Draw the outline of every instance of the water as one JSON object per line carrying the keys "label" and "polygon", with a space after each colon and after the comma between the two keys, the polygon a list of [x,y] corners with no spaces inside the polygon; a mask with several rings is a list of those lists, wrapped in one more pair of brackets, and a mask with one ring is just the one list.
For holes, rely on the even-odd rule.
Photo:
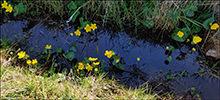
{"label": "water", "polygon": [[[166,53],[166,45],[173,44],[171,45],[176,45],[171,39],[161,32],[165,39],[162,41],[160,41],[160,37],[153,38],[156,34],[149,30],[144,29],[139,31],[138,35],[134,34],[132,29],[124,29],[127,31],[122,32],[110,26],[105,26],[105,28],[98,27],[98,29],[90,34],[83,32],[84,36],[70,36],[69,33],[73,32],[74,34],[75,29],[73,28],[68,29],[63,27],[63,29],[54,27],[52,28],[48,25],[44,23],[34,22],[29,21],[22,19],[24,20],[11,20],[11,23],[6,23],[5,19],[1,25],[1,38],[5,35],[13,41],[17,41],[24,36],[28,37],[23,41],[19,41],[24,43],[26,45],[21,45],[21,50],[25,50],[29,54],[31,58],[36,58],[39,60],[38,55],[45,47],[47,44],[52,45],[52,50],[56,50],[57,47],[61,47],[65,51],[67,51],[72,43],[75,43],[78,49],[79,50],[75,53],[75,57],[78,61],[82,61],[86,57],[96,57],[110,63],[108,59],[104,54],[105,50],[113,50],[119,54],[120,54],[121,61],[125,67],[125,71],[116,71],[106,64],[106,68],[109,72],[109,76],[115,75],[116,79],[121,79],[121,84],[125,84],[127,86],[138,86],[144,83],[143,79],[140,79],[136,76],[131,77],[132,75],[126,71],[133,72],[135,71],[130,67],[133,65],[135,66],[143,72],[146,73],[145,79],[151,81],[152,85],[156,85],[160,83],[167,84],[154,90],[173,91],[177,95],[183,96],[188,91],[193,87],[195,87],[195,94],[199,94],[202,99],[220,99],[220,90],[219,83],[220,81],[216,78],[210,78],[209,75],[204,75],[202,78],[192,74],[201,70],[198,60],[201,56],[197,51],[192,51],[191,46],[186,44],[182,44],[169,55],[174,59],[170,62],[166,64],[166,60],[168,56]],[[180,73],[184,71],[188,72],[189,77],[178,77],[179,72]],[[176,78],[173,80],[167,80],[166,76],[172,73]],[[135,59],[139,56],[141,60],[139,62]],[[32,48],[35,51],[31,51]],[[162,70],[164,72],[159,72]]]}

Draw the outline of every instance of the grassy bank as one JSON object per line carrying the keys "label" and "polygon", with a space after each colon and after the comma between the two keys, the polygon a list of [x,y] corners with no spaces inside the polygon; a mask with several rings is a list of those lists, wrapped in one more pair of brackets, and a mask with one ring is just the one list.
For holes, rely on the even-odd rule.
{"label": "grassy bank", "polygon": [[57,99],[111,99],[156,99],[156,94],[150,94],[151,90],[151,89],[147,87],[143,87],[139,89],[124,88],[124,86],[119,85],[115,79],[109,79],[104,73],[97,75],[90,75],[87,77],[76,77],[78,76],[70,77],[63,75],[65,74],[59,73],[55,74],[55,73],[49,77],[45,76],[44,74],[40,75],[37,75],[33,73],[33,69],[28,69],[24,67],[26,66],[21,66],[11,65],[10,62],[14,62],[13,58],[9,56],[8,57],[6,61],[6,54],[2,55],[4,51],[5,50],[1,50],[1,70],[0,74],[1,80],[1,99]]}

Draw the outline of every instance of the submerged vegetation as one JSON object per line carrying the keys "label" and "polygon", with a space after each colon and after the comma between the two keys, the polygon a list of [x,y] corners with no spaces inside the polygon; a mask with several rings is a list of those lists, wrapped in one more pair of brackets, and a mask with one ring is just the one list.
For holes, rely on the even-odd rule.
{"label": "submerged vegetation", "polygon": [[[172,34],[165,34],[173,39],[176,43],[178,45],[182,43],[189,43],[193,51],[199,50],[203,57],[206,51],[201,50],[206,43],[211,39],[214,41],[216,51],[220,56],[219,30],[219,22],[215,17],[220,15],[220,11],[216,11],[215,5],[219,3],[218,1],[173,1],[156,1],[152,0],[148,1],[85,1],[78,0],[74,1],[62,0],[46,0],[30,1],[26,0],[16,1],[6,1],[4,0],[1,5],[1,12],[9,22],[10,18],[34,17],[31,20],[45,21],[49,19],[51,25],[57,27],[54,29],[65,27],[77,27],[75,31],[68,33],[68,35],[82,37],[96,32],[97,28],[96,24],[102,25],[104,27],[111,22],[113,27],[120,27],[120,29],[126,31],[125,27],[134,28],[136,34],[138,34],[140,28],[146,29],[150,28],[154,30],[161,29],[164,31],[168,31]],[[19,49],[18,42],[12,44],[6,39],[1,38],[1,67],[1,99],[14,98],[39,99],[52,99],[56,98],[65,99],[116,99],[149,99],[164,98],[157,95],[146,82],[142,87],[138,89],[124,88],[124,86],[118,85],[117,81],[106,76],[105,63],[114,67],[118,70],[124,71],[124,67],[120,54],[111,49],[107,49],[102,54],[108,58],[109,62],[103,60],[97,57],[88,56],[81,61],[76,60],[75,53],[78,49],[75,43],[69,43],[69,48],[66,52],[60,47],[53,49],[53,45],[49,44],[48,43],[40,53],[38,58],[32,58],[23,50]],[[169,80],[175,79],[175,77],[189,76],[187,71],[183,71],[176,75],[170,73],[165,77]],[[171,54],[176,48],[171,44],[166,47],[166,52],[168,52],[167,61],[171,62],[173,58],[172,58]],[[204,75],[204,68],[195,74],[200,76]],[[214,64],[212,68],[219,68],[219,61]],[[65,67],[61,67],[59,61],[63,61],[66,63]],[[198,93],[192,99],[201,99]],[[211,38],[206,34],[208,31],[213,33]],[[191,89],[192,95],[196,91],[193,86]],[[136,57],[137,62],[142,61],[141,57]],[[212,77],[219,78],[217,74],[212,74]],[[57,16],[57,19],[50,19],[51,16]],[[163,42],[163,34],[158,34],[158,38],[160,35]],[[169,99],[176,98],[173,96],[168,96]],[[137,76],[139,81],[141,76]],[[163,73],[162,69],[159,73]]]}

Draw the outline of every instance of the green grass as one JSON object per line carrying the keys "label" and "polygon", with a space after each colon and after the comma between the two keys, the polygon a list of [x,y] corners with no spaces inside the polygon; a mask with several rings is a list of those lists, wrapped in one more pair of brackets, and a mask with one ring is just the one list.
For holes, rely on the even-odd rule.
{"label": "green grass", "polygon": [[13,66],[9,64],[6,64],[7,60],[5,59],[5,55],[1,55],[1,70],[0,74],[1,80],[1,99],[71,99],[126,99],[156,99],[156,94],[150,94],[151,90],[151,89],[147,87],[143,87],[138,89],[132,89],[130,88],[128,89],[123,86],[119,85],[115,79],[111,79],[107,77],[106,78],[106,74],[92,75],[87,76],[89,77],[76,77],[78,76],[72,77],[65,76],[62,74],[54,74],[49,77],[45,77],[44,73],[41,75],[37,75],[33,73],[33,69],[29,68],[29,69],[25,68],[25,66]]}
{"label": "green grass", "polygon": [[[147,1],[135,1],[137,0],[129,1],[96,1],[92,0],[94,1],[75,1],[75,3],[77,7],[78,8],[83,5],[83,4],[88,3],[80,9],[80,14],[79,16],[84,18],[86,21],[90,21],[100,23],[98,24],[104,25],[110,22],[121,28],[122,30],[125,28],[125,24],[135,28],[136,32],[137,32],[139,26],[145,26],[146,28],[161,29],[170,31],[180,24],[181,18],[173,18],[171,14],[175,14],[179,13],[182,17],[183,16],[183,12],[188,8],[186,7],[191,5],[200,6],[204,8],[202,11],[205,9],[210,11],[212,10],[217,12],[215,5],[219,2],[215,1],[200,1],[202,0],[196,1],[157,1],[153,0]],[[28,7],[27,12],[40,13],[44,15],[50,15],[54,14],[60,16],[61,20],[63,20],[63,15],[67,13],[69,18],[71,15],[71,10],[67,7],[71,0],[58,0],[52,1],[54,0],[48,0],[46,1],[42,0],[32,1],[22,0],[23,3],[29,6]],[[17,4],[21,1],[16,1]],[[32,15],[35,16],[35,14]]]}

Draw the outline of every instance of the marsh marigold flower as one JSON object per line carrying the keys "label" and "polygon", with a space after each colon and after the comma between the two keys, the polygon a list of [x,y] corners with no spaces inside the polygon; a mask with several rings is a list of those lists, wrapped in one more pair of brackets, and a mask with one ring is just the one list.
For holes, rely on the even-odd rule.
{"label": "marsh marigold flower", "polygon": [[85,68],[89,71],[92,70],[93,67],[87,63],[87,67]]}
{"label": "marsh marigold flower", "polygon": [[140,59],[141,58],[137,57],[137,61],[140,61]]}
{"label": "marsh marigold flower", "polygon": [[45,49],[46,48],[47,49],[51,49],[51,45],[46,45]]}
{"label": "marsh marigold flower", "polygon": [[84,66],[83,63],[79,62],[78,65],[78,69],[83,70]]}
{"label": "marsh marigold flower", "polygon": [[99,62],[93,62],[94,65],[99,65],[101,63]]}
{"label": "marsh marigold flower", "polygon": [[98,68],[95,68],[96,73],[98,70]]}
{"label": "marsh marigold flower", "polygon": [[198,36],[194,36],[193,39],[193,43],[197,44],[198,43],[202,41],[202,40],[203,39]]}
{"label": "marsh marigold flower", "polygon": [[26,61],[29,66],[31,64],[31,60],[28,60]]}
{"label": "marsh marigold flower", "polygon": [[81,35],[81,31],[80,33],[79,29],[76,29],[78,30],[74,32],[77,37],[77,35],[80,36]]}
{"label": "marsh marigold flower", "polygon": [[91,30],[91,28],[88,23],[84,29],[87,31],[85,32],[90,32]]}
{"label": "marsh marigold flower", "polygon": [[169,50],[169,46],[166,46],[166,50]]}
{"label": "marsh marigold flower", "polygon": [[2,8],[7,8],[7,2],[5,0],[4,3],[0,4],[2,5]]}
{"label": "marsh marigold flower", "polygon": [[93,61],[99,60],[97,59],[99,58],[95,58],[89,57],[88,60]]}
{"label": "marsh marigold flower", "polygon": [[219,26],[217,23],[214,23],[211,27],[212,30],[215,30],[220,27]]}
{"label": "marsh marigold flower", "polygon": [[114,55],[116,54],[112,51],[110,51],[106,50],[105,52],[105,56],[107,56],[109,58],[113,57],[111,56]]}
{"label": "marsh marigold flower", "polygon": [[9,6],[6,7],[6,12],[10,12],[11,13],[13,9],[9,3]]}
{"label": "marsh marigold flower", "polygon": [[70,33],[71,36],[73,36],[73,33]]}
{"label": "marsh marigold flower", "polygon": [[188,38],[186,42],[189,42],[191,40],[189,39]]}
{"label": "marsh marigold flower", "polygon": [[34,64],[38,63],[37,59],[33,59],[32,62],[32,64]]}
{"label": "marsh marigold flower", "polygon": [[185,34],[183,32],[179,31],[177,34],[177,36],[181,37]]}
{"label": "marsh marigold flower", "polygon": [[25,56],[25,52],[22,51],[16,55],[20,56],[18,58],[20,59],[24,57]]}
{"label": "marsh marigold flower", "polygon": [[194,51],[196,51],[196,49],[194,48],[191,49]]}
{"label": "marsh marigold flower", "polygon": [[116,62],[117,63],[121,60],[117,59]]}
{"label": "marsh marigold flower", "polygon": [[91,24],[91,28],[94,32],[95,28],[96,30],[97,28],[96,24]]}

